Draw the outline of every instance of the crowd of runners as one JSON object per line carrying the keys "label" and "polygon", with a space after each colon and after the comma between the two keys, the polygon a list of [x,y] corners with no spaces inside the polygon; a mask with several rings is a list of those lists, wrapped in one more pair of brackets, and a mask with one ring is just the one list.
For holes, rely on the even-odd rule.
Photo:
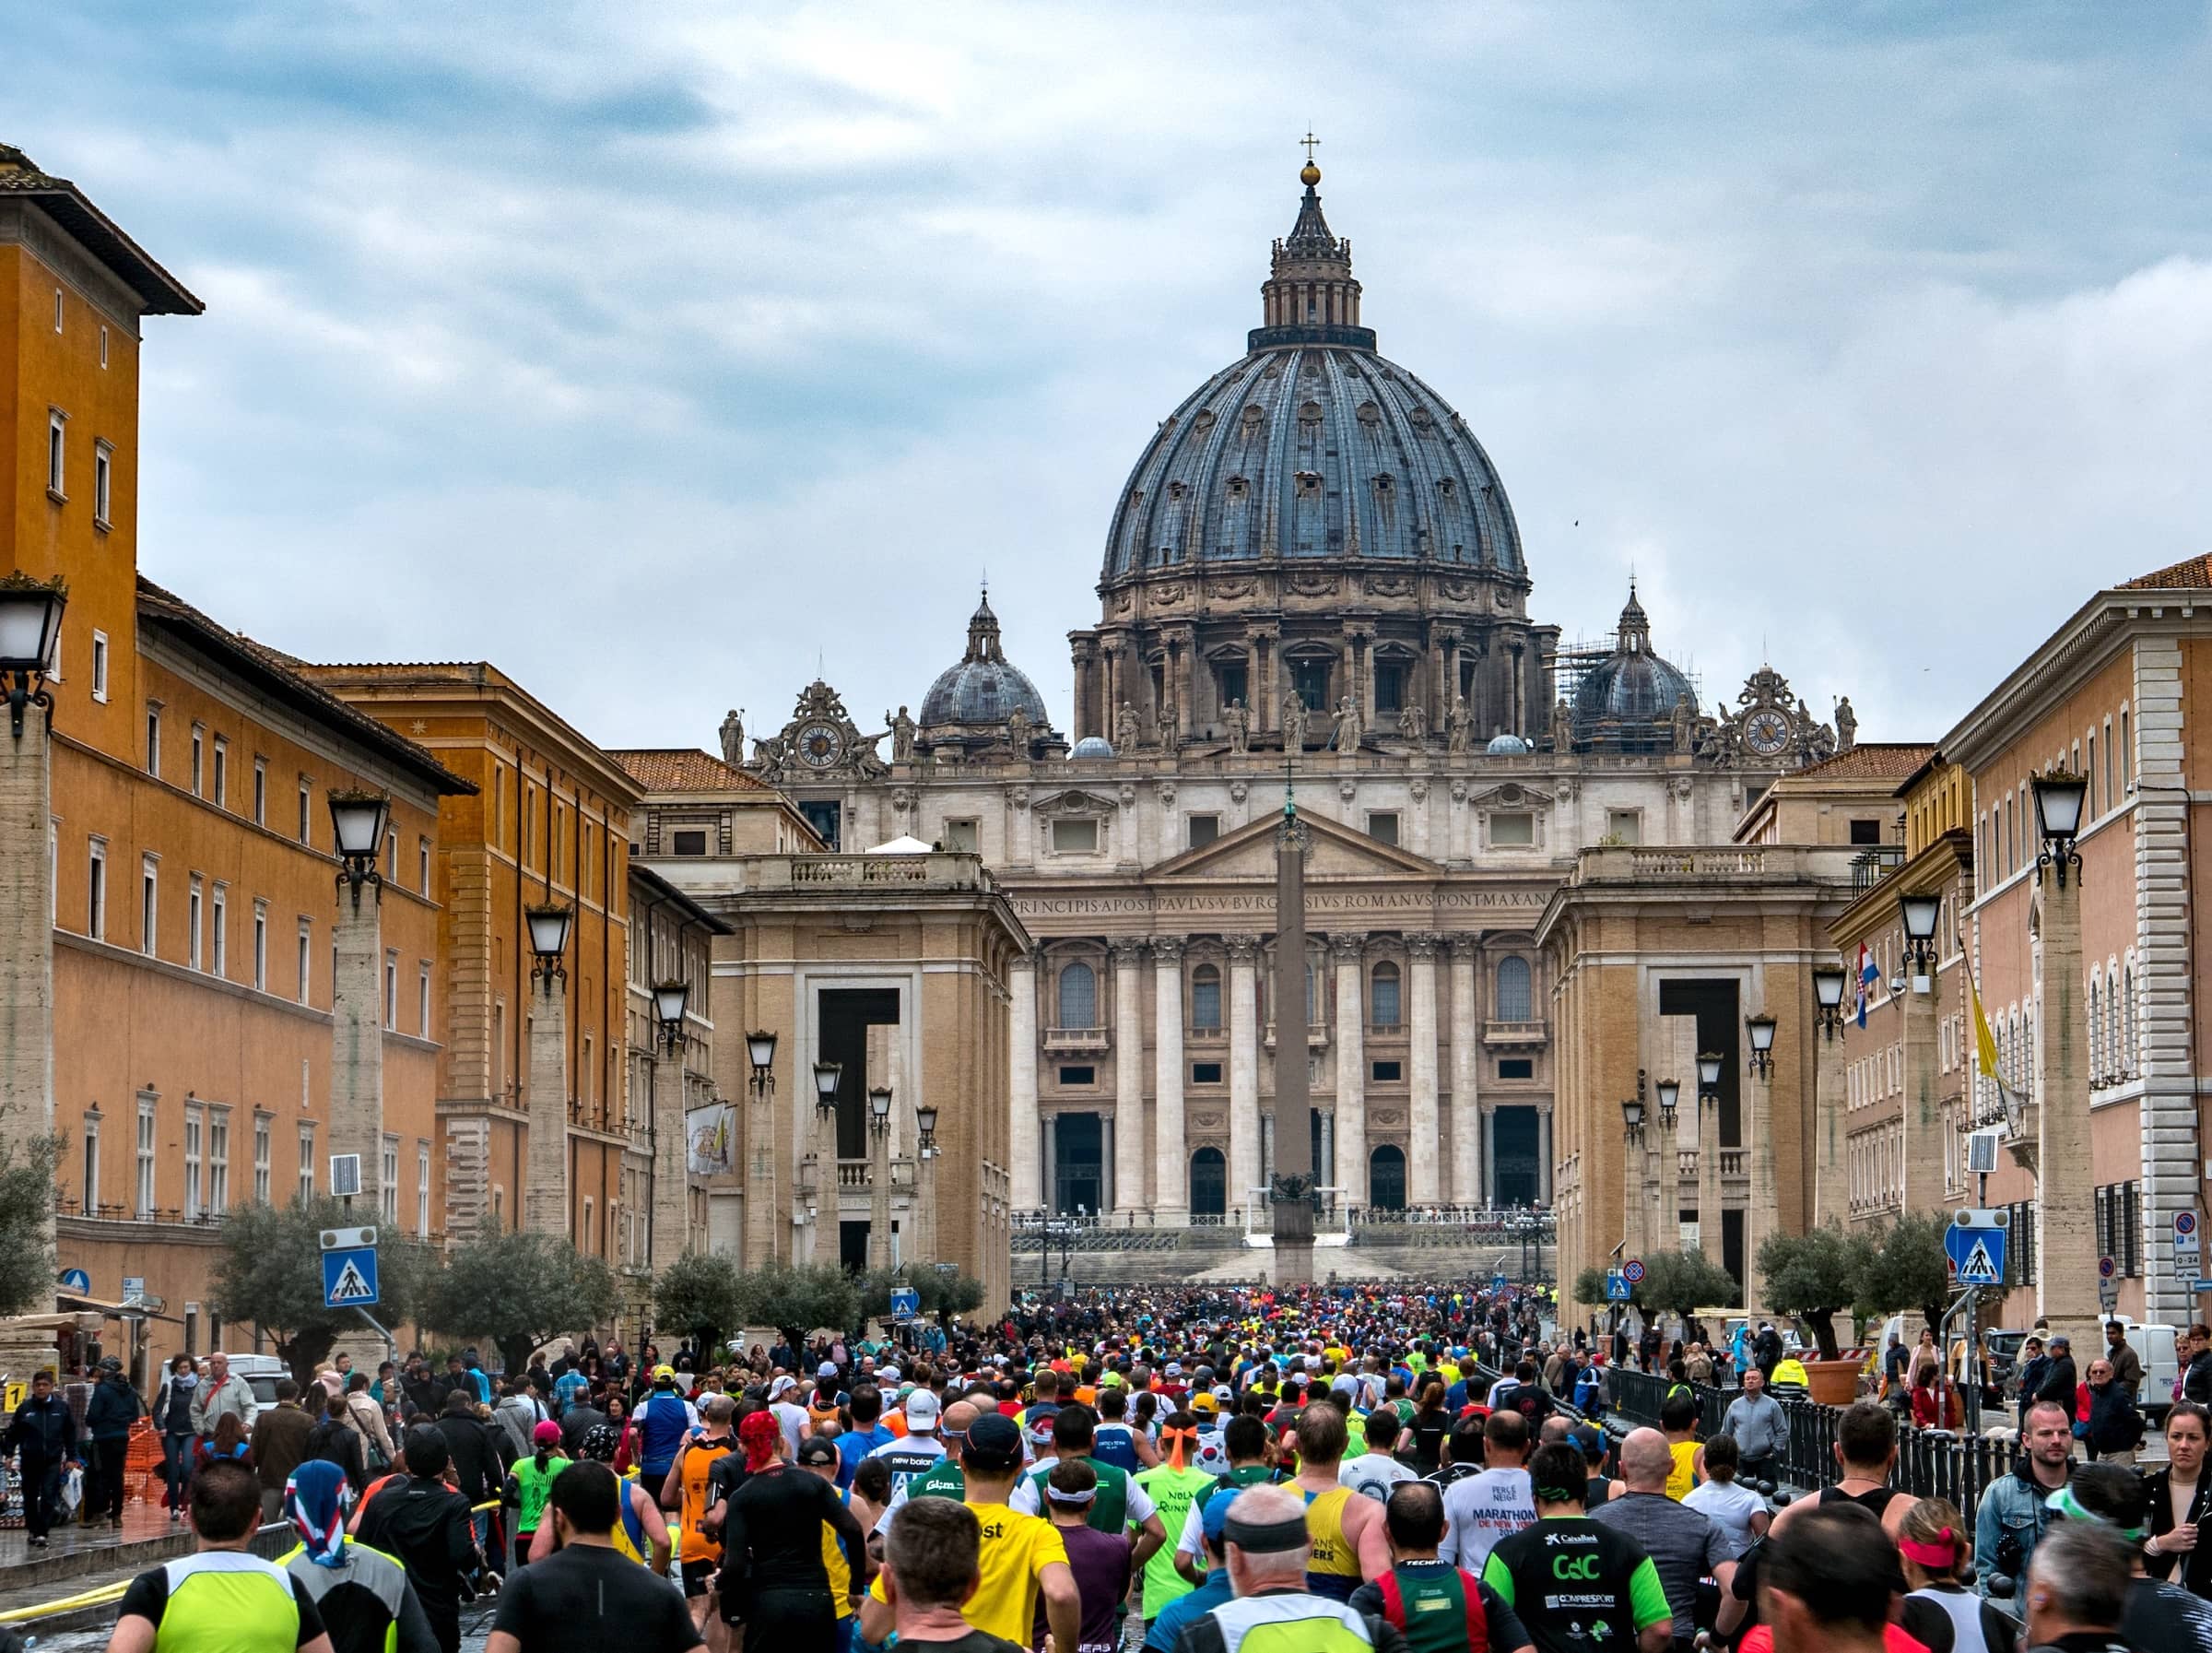
{"label": "crowd of runners", "polygon": [[[213,1404],[226,1378],[177,1369],[155,1400],[167,1423],[181,1387],[190,1441],[175,1486],[198,1551],[139,1576],[124,1598],[110,1652],[458,1653],[469,1602],[492,1651],[818,1653],[927,1643],[942,1653],[1596,1653],[1853,1649],[1945,1653],[2212,1650],[2205,1553],[2196,1548],[2206,1414],[2183,1401],[2167,1423],[2170,1465],[2148,1478],[2120,1463],[2077,1464],[2060,1409],[2030,1409],[2021,1469],[1984,1493],[1975,1530],[1953,1505],[1896,1488],[1897,1418],[1875,1401],[1849,1408],[1837,1429],[1840,1483],[1794,1503],[1770,1495],[1781,1411],[1750,1364],[1721,1432],[1700,1440],[1690,1391],[1669,1394],[1657,1428],[1606,1429],[1600,1417],[1610,1343],[1552,1334],[1542,1293],[1398,1283],[1299,1288],[1125,1288],[1019,1305],[994,1322],[901,1329],[895,1341],[813,1336],[706,1350],[567,1346],[522,1373],[492,1375],[470,1354],[361,1375],[333,1365],[304,1408],[290,1391],[243,1432]],[[298,1541],[274,1561],[253,1553],[265,1517],[290,1524]],[[35,1397],[9,1436],[28,1453],[40,1427]]]}

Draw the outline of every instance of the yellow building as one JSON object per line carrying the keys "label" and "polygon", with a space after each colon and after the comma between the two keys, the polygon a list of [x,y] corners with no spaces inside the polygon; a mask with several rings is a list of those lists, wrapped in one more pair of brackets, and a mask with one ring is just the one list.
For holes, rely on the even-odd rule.
{"label": "yellow building", "polygon": [[69,1140],[56,1190],[58,1263],[89,1277],[85,1296],[114,1302],[134,1283],[160,1314],[147,1323],[142,1353],[244,1346],[218,1324],[206,1287],[224,1211],[326,1187],[334,1058],[334,930],[341,913],[327,800],[331,792],[371,788],[392,798],[381,906],[382,1110],[365,1123],[363,1175],[385,1220],[417,1233],[438,1227],[429,1196],[440,1042],[438,907],[427,882],[441,798],[467,789],[425,751],[307,682],[287,661],[141,578],[136,572],[140,326],[145,315],[197,313],[201,304],[76,189],[0,146],[0,348],[15,394],[1,403],[6,572],[69,582],[52,696],[45,891],[35,922],[49,930],[53,1123]]}

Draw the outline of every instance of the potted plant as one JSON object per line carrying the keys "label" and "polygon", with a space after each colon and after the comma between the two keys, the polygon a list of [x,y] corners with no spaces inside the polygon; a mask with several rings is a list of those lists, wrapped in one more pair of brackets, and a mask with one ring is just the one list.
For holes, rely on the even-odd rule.
{"label": "potted plant", "polygon": [[1761,1244],[1758,1266],[1766,1281],[1766,1302],[1778,1312],[1794,1316],[1813,1333],[1818,1359],[1805,1361],[1811,1399],[1823,1404],[1848,1405],[1856,1396],[1859,1362],[1841,1357],[1832,1319],[1856,1300],[1870,1248],[1864,1240],[1846,1234],[1839,1225],[1830,1222],[1802,1234],[1775,1234]]}

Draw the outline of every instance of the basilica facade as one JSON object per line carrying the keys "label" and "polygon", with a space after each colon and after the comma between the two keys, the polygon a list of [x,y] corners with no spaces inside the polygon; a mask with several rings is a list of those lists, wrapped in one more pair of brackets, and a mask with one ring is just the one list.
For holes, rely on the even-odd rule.
{"label": "basilica facade", "polygon": [[[1095,624],[1072,632],[1074,704],[1058,716],[1009,656],[986,594],[958,658],[913,702],[864,731],[828,682],[807,685],[784,726],[752,741],[725,723],[724,753],[790,796],[827,844],[852,853],[902,839],[980,856],[1034,945],[1010,961],[1006,1093],[965,1100],[1009,1115],[1007,1182],[1015,1210],[1100,1214],[1111,1224],[1238,1223],[1264,1203],[1275,1138],[1271,1077],[1278,1039],[1304,1039],[1312,1073],[1314,1163],[1333,1215],[1401,1206],[1549,1204],[1555,1188],[1553,991],[1535,937],[1539,918],[1589,846],[1720,846],[1774,778],[1853,746],[1849,703],[1819,720],[1771,667],[1707,713],[1690,679],[1661,655],[1632,590],[1609,641],[1578,649],[1528,614],[1531,572],[1506,490],[1474,432],[1441,395],[1378,352],[1346,242],[1330,231],[1310,164],[1291,234],[1276,243],[1245,353],[1197,388],[1150,434],[1111,513]],[[1274,824],[1289,788],[1312,830],[1304,1007],[1286,1021],[1274,1000]]]}

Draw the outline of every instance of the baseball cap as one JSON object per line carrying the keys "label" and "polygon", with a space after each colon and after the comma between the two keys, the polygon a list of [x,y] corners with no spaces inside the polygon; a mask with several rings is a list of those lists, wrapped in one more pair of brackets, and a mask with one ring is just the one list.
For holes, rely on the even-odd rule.
{"label": "baseball cap", "polygon": [[1179,1362],[1170,1361],[1165,1367],[1165,1375],[1170,1377],[1180,1377],[1183,1376],[1183,1368]]}
{"label": "baseball cap", "polygon": [[1219,1488],[1207,1497],[1201,1512],[1202,1531],[1206,1538],[1219,1543],[1223,1539],[1230,1509],[1244,1488]]}
{"label": "baseball cap", "polygon": [[551,1444],[557,1446],[561,1442],[562,1433],[560,1424],[548,1420],[538,1423],[534,1429],[532,1438],[535,1445]]}
{"label": "baseball cap", "polygon": [[1218,1413],[1219,1404],[1213,1394],[1209,1392],[1202,1392],[1192,1397],[1188,1403],[1191,1411],[1195,1414],[1213,1415]]}
{"label": "baseball cap", "polygon": [[819,1365],[818,1369],[818,1378],[834,1378],[838,1373],[838,1366],[833,1362],[824,1361]]}
{"label": "baseball cap", "polygon": [[654,1368],[653,1376],[655,1380],[673,1380],[676,1375],[673,1367],[665,1364]]}
{"label": "baseball cap", "polygon": [[877,1376],[880,1383],[897,1383],[902,1377],[899,1366],[887,1364],[879,1369]]}
{"label": "baseball cap", "polygon": [[786,1374],[778,1376],[771,1383],[770,1395],[771,1400],[797,1387],[796,1379],[790,1375]]}
{"label": "baseball cap", "polygon": [[840,1454],[834,1441],[830,1437],[817,1435],[808,1436],[801,1442],[795,1459],[802,1465],[837,1463]]}
{"label": "baseball cap", "polygon": [[1021,1459],[1021,1434],[1012,1420],[994,1412],[986,1412],[978,1416],[968,1431],[964,1458],[966,1463],[982,1471],[1006,1470],[1018,1467]]}
{"label": "baseball cap", "polygon": [[1217,1386],[1213,1392],[1213,1398],[1222,1405],[1233,1404],[1235,1399],[1234,1391],[1227,1385]]}
{"label": "baseball cap", "polygon": [[910,1428],[935,1425],[940,1417],[940,1403],[933,1391],[918,1390],[907,1398],[904,1410]]}

